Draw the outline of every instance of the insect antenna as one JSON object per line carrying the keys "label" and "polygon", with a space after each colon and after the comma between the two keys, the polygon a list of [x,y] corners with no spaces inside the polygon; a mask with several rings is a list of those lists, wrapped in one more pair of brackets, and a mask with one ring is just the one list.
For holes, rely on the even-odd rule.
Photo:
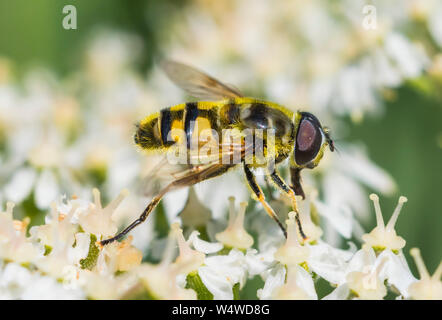
{"label": "insect antenna", "polygon": [[340,157],[341,155],[341,147],[340,142],[344,140],[342,139],[335,139],[333,140],[334,144],[334,149],[337,153]]}

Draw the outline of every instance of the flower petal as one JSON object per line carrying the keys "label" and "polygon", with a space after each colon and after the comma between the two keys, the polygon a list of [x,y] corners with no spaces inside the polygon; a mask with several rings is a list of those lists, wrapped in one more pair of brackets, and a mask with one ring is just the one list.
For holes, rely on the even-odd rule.
{"label": "flower petal", "polygon": [[7,199],[16,203],[18,203],[27,198],[31,191],[35,181],[36,177],[36,173],[34,169],[30,168],[22,168],[15,172],[8,184],[4,188],[4,192]]}
{"label": "flower petal", "polygon": [[353,253],[345,250],[336,249],[325,243],[319,243],[321,244],[313,245],[309,246],[310,250],[310,256],[308,260],[308,264],[311,269],[320,276],[329,282],[333,284],[337,284],[345,282],[346,270],[348,262],[352,258]]}
{"label": "flower petal", "polygon": [[214,270],[208,267],[203,266],[198,269],[198,274],[206,287],[213,295],[215,300],[233,300],[233,293],[232,289],[233,287],[232,283],[227,280],[227,278],[221,275]]}
{"label": "flower petal", "polygon": [[279,264],[274,268],[270,270],[266,276],[265,283],[263,288],[257,291],[257,295],[259,299],[264,300],[272,299],[275,289],[279,288],[284,285],[286,273],[286,269],[283,265]]}
{"label": "flower petal", "polygon": [[403,297],[408,298],[409,296],[408,289],[411,284],[417,280],[412,274],[405,260],[404,260],[402,252],[398,256],[389,250],[384,250],[378,257],[377,259],[383,259],[385,256],[388,260],[384,267],[380,273],[380,278],[387,278],[389,284],[394,285],[399,291]]}
{"label": "flower petal", "polygon": [[36,206],[40,209],[44,209],[48,208],[51,202],[55,200],[59,193],[59,189],[57,181],[53,171],[49,169],[45,169],[41,174],[37,181],[35,189],[35,200]]}
{"label": "flower petal", "polygon": [[323,300],[345,300],[348,296],[350,292],[347,284],[343,284],[341,285],[340,285],[329,294],[322,299]]}
{"label": "flower petal", "polygon": [[207,254],[213,253],[217,252],[223,248],[222,244],[217,242],[215,243],[208,242],[203,240],[199,238],[199,232],[197,231],[193,231],[189,237],[188,242],[192,243],[193,247],[198,251]]}

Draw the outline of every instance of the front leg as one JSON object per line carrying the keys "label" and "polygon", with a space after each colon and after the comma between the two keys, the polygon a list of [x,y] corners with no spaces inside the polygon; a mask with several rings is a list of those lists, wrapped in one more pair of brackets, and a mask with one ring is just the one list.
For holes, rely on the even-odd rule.
{"label": "front leg", "polygon": [[263,191],[262,190],[258,184],[257,185],[256,179],[249,166],[245,164],[244,165],[244,169],[247,181],[252,191],[256,197],[256,201],[257,199],[261,203],[268,214],[278,225],[282,231],[285,237],[287,238],[287,234],[286,230],[282,224],[279,220],[276,214],[269,204],[266,202]]}
{"label": "front leg", "polygon": [[303,231],[301,223],[299,216],[298,205],[297,207],[297,202],[294,191],[289,187],[279,175],[275,168],[274,170],[270,171],[272,173],[269,173],[270,178],[280,190],[284,193],[291,199],[293,211],[295,212],[295,218],[298,226],[299,232],[303,239],[306,240],[307,238]]}

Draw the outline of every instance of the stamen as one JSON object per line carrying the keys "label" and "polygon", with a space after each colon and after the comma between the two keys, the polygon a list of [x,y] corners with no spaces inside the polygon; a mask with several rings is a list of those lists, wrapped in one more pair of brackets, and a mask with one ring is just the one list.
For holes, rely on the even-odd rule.
{"label": "stamen", "polygon": [[374,204],[376,216],[377,224],[378,227],[383,230],[385,227],[385,226],[381,210],[379,202],[379,197],[375,194],[371,194],[370,196],[370,200],[372,200]]}
{"label": "stamen", "polygon": [[293,265],[301,264],[307,261],[309,254],[309,248],[300,244],[298,237],[295,219],[297,214],[293,211],[289,213],[289,219],[286,220],[287,228],[287,238],[285,244],[278,249],[274,254],[274,258],[283,264],[288,266]]}
{"label": "stamen", "polygon": [[15,207],[15,203],[8,201],[6,205],[6,212],[8,216],[8,219],[9,217],[12,221],[13,215],[13,208]]}
{"label": "stamen", "polygon": [[406,198],[407,197],[401,196],[398,201],[398,203],[388,223],[386,227],[387,230],[391,230],[395,228],[394,227],[395,225],[401,210],[404,203],[405,203],[409,200]]}
{"label": "stamen", "polygon": [[126,197],[128,196],[129,192],[127,189],[123,189],[118,196],[107,205],[106,210],[107,211],[113,212]]}
{"label": "stamen", "polygon": [[68,220],[66,220],[70,222],[71,219],[75,212],[79,207],[79,204],[78,203],[74,203],[71,208],[71,209],[68,214],[67,217]]}
{"label": "stamen", "polygon": [[55,202],[51,202],[50,206],[51,208],[51,216],[54,223],[58,223],[59,221],[58,217],[59,217],[58,211],[57,208],[57,204]]}
{"label": "stamen", "polygon": [[442,262],[441,262],[431,278],[433,280],[439,280],[441,278],[442,274]]}
{"label": "stamen", "polygon": [[179,255],[182,256],[192,251],[192,250],[188,244],[185,240],[183,234],[183,232],[178,223],[173,223],[171,226],[171,228],[179,247]]}
{"label": "stamen", "polygon": [[289,219],[286,220],[287,230],[287,238],[286,242],[287,244],[299,246],[300,244],[299,240],[298,239],[296,225],[295,223],[296,213],[293,211],[288,214],[289,218]]}
{"label": "stamen", "polygon": [[240,205],[240,207],[236,216],[233,224],[235,228],[242,228],[243,226],[245,214],[245,211],[248,204],[247,202],[241,202]]}
{"label": "stamen", "polygon": [[429,272],[428,271],[424,263],[419,249],[417,248],[413,248],[410,250],[410,254],[414,259],[415,263],[418,269],[419,275],[420,273],[421,280],[429,280],[430,278]]}
{"label": "stamen", "polygon": [[178,243],[179,249],[179,255],[175,261],[174,264],[177,273],[182,273],[187,274],[192,271],[196,270],[204,263],[205,255],[202,253],[191,249],[189,244],[186,241],[183,235],[183,231],[180,227],[178,223],[173,223],[171,226],[172,232],[173,232]]}
{"label": "stamen", "polygon": [[229,227],[233,226],[235,219],[236,212],[235,211],[235,197],[231,196],[228,198],[229,204],[229,216],[228,227]]}
{"label": "stamen", "polygon": [[100,191],[96,188],[93,188],[92,193],[93,193],[94,203],[97,208],[100,209],[102,208],[100,195]]}
{"label": "stamen", "polygon": [[244,223],[245,211],[247,206],[247,202],[241,202],[238,211],[235,210],[235,197],[229,197],[229,219],[227,228],[223,231],[218,233],[215,235],[216,239],[220,242],[225,246],[230,247],[241,249],[247,249],[253,245],[253,237],[247,233],[247,232],[244,228]]}
{"label": "stamen", "polygon": [[173,234],[173,229],[172,229],[168,236],[166,245],[162,259],[160,263],[160,265],[165,267],[172,263],[174,252],[175,244],[175,240]]}

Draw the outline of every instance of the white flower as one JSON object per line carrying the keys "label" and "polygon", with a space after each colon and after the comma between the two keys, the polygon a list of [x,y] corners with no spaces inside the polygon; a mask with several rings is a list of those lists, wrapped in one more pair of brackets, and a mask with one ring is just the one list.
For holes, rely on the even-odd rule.
{"label": "white flower", "polygon": [[428,58],[426,56],[424,52],[420,51],[418,47],[414,45],[404,36],[398,33],[392,32],[386,37],[385,42],[385,49],[386,53],[390,56],[397,66],[405,78],[413,78],[419,76],[428,62]]}
{"label": "white flower", "polygon": [[8,201],[6,212],[0,212],[0,258],[15,261],[19,263],[25,263],[33,261],[43,253],[39,248],[32,245],[28,240],[26,236],[26,232],[27,226],[30,222],[29,218],[22,220],[24,221],[13,220],[13,212],[14,204]]}
{"label": "white flower", "polygon": [[35,191],[35,198],[36,204],[38,208],[47,208],[51,202],[55,200],[59,193],[59,188],[53,171],[49,169],[44,169],[37,180]]}
{"label": "white flower", "polygon": [[199,234],[201,234],[197,231],[193,231],[190,235],[187,241],[188,242],[192,244],[194,248],[198,251],[206,254],[215,253],[219,251],[223,248],[222,244],[217,242],[215,243],[208,242],[203,240],[199,238]]}
{"label": "white flower", "polygon": [[410,285],[416,281],[409,268],[401,250],[399,254],[396,254],[389,250],[385,250],[379,255],[378,259],[387,259],[384,267],[380,273],[382,278],[386,278],[389,285],[393,286],[398,290],[402,297],[409,298],[410,294],[408,289]]}
{"label": "white flower", "polygon": [[408,291],[412,299],[419,300],[442,300],[442,283],[441,279],[442,273],[442,261],[432,276],[430,276],[421,256],[420,249],[414,248],[410,250],[410,253],[413,257],[418,268],[419,273],[421,279],[413,283],[408,287]]}
{"label": "white flower", "polygon": [[261,300],[272,299],[289,299],[306,300],[317,299],[317,295],[314,286],[312,277],[305,269],[298,265],[295,265],[287,267],[288,271],[287,278],[286,275],[286,267],[279,265],[272,269],[266,277],[264,288],[258,290],[257,295]]}
{"label": "white flower", "polygon": [[85,296],[78,290],[66,289],[53,278],[41,275],[36,272],[32,272],[25,268],[15,263],[8,263],[4,268],[0,268],[0,298],[5,299],[19,299],[30,300],[34,299],[38,300],[45,299],[55,300],[70,299],[81,299]]}
{"label": "white flower", "polygon": [[240,209],[236,212],[234,204],[235,204],[235,197],[229,197],[230,206],[229,211],[229,219],[227,228],[222,232],[216,234],[216,239],[227,247],[242,249],[246,249],[250,248],[253,244],[253,238],[244,228],[244,216],[247,205],[247,202],[240,202]]}
{"label": "white flower", "polygon": [[314,272],[332,284],[340,284],[345,278],[345,272],[348,264],[354,253],[350,250],[344,250],[335,248],[320,240],[319,243],[314,245],[308,245],[310,253],[307,263],[308,267]]}
{"label": "white flower", "polygon": [[89,205],[89,209],[85,212],[79,217],[79,222],[85,231],[89,233],[94,234],[98,237],[98,236],[102,236],[106,237],[114,235],[117,231],[117,227],[113,219],[113,215],[114,211],[127,195],[129,191],[124,190],[109,204],[103,209],[100,198],[100,193],[97,189],[93,189],[94,203]]}
{"label": "white flower", "polygon": [[282,264],[287,266],[300,265],[310,269],[331,283],[338,284],[342,282],[345,277],[345,272],[347,265],[353,254],[351,251],[336,249],[318,239],[316,244],[308,245],[301,245],[298,239],[300,238],[295,221],[295,212],[290,212],[289,218],[286,222],[288,235],[286,243],[275,252],[274,258]]}
{"label": "white flower", "polygon": [[[214,294],[214,299],[233,299],[233,294],[232,290],[234,285],[239,283],[241,289],[244,285],[248,275],[247,270],[247,264],[243,253],[236,249],[231,249],[228,255],[222,255],[207,257],[204,261],[204,266],[198,268],[198,274],[206,287]],[[212,292],[211,289],[215,288],[213,281],[216,283],[223,283],[222,288],[224,290],[217,289]]]}
{"label": "white flower", "polygon": [[[312,278],[319,276],[337,288],[323,299],[384,298],[388,288],[402,299],[442,299],[442,263],[430,277],[416,248],[411,251],[419,270],[421,280],[413,278],[402,252],[406,241],[397,235],[394,226],[405,198],[401,197],[390,221],[384,225],[377,197],[373,196],[378,226],[363,237],[365,249],[338,249],[343,238],[360,238],[364,232],[356,220],[367,219],[368,202],[364,186],[383,194],[391,194],[396,187],[389,174],[372,163],[363,149],[357,146],[339,146],[340,155],[327,153],[317,170],[302,172],[307,199],[300,203],[300,220],[310,241],[302,243],[291,212],[287,223],[290,236],[285,240],[278,226],[259,210],[244,218],[245,206],[251,195],[238,173],[232,172],[196,185],[195,190],[186,188],[167,194],[162,201],[168,220],[173,222],[180,210],[182,226],[205,228],[212,242],[201,240],[196,230],[185,240],[179,224],[173,224],[169,239],[158,239],[149,220],[132,234],[153,260],[163,253],[161,264],[142,263],[142,252],[132,246],[132,236],[120,243],[115,242],[99,250],[91,240],[95,235],[99,240],[115,235],[120,223],[131,221],[141,213],[140,203],[147,201],[135,193],[126,208],[117,213],[116,209],[127,193],[123,192],[106,207],[102,207],[98,190],[93,189],[94,203],[87,201],[91,184],[100,187],[104,199],[109,199],[123,188],[136,186],[143,175],[143,161],[149,166],[153,163],[128,144],[135,121],[163,106],[179,104],[186,97],[160,74],[152,71],[147,81],[132,71],[131,64],[140,52],[141,43],[137,37],[120,33],[105,32],[94,37],[86,53],[86,65],[78,70],[78,75],[61,82],[48,70],[29,71],[21,84],[15,83],[10,62],[0,59],[0,178],[4,181],[0,199],[17,203],[33,199],[38,210],[46,210],[62,191],[79,198],[52,207],[43,224],[27,231],[30,219],[14,220],[11,202],[0,215],[0,299],[51,299],[72,298],[115,299],[128,297],[139,288],[157,299],[196,299],[198,293],[185,287],[200,280],[216,299],[232,299],[237,286],[242,288],[249,278],[259,275],[266,281],[258,296],[262,299],[317,299]],[[278,7],[267,1],[246,0],[229,6],[196,5],[184,7],[181,15],[195,19],[170,19],[170,28],[182,31],[182,36],[168,48],[172,54],[234,84],[292,108],[299,106],[314,113],[331,128],[340,128],[331,121],[332,115],[349,115],[354,122],[363,120],[364,114],[380,111],[384,100],[381,95],[409,80],[435,80],[440,75],[441,5],[436,1],[411,1],[405,10],[396,10],[398,1],[376,4],[378,11],[384,13],[375,30],[365,31],[361,26],[361,7],[359,2],[347,1],[338,23],[333,11],[316,0],[300,7],[295,1]],[[327,219],[319,226],[311,222],[311,207]],[[221,232],[222,217],[228,207],[230,213],[227,229]],[[239,210],[235,211],[233,199],[228,203],[224,200],[233,195],[241,202]],[[408,33],[418,24],[424,33]],[[23,206],[23,214],[28,215],[29,206]],[[176,243],[180,253],[174,260]],[[245,59],[225,59],[231,55]],[[167,247],[157,245],[167,241]],[[321,190],[320,198],[314,190]]]}
{"label": "white flower", "polygon": [[310,252],[308,247],[300,244],[298,238],[297,225],[295,221],[295,212],[289,212],[289,218],[286,222],[287,226],[287,239],[284,245],[277,250],[274,255],[275,259],[284,265],[294,265],[301,264],[307,261]]}
{"label": "white flower", "polygon": [[377,250],[381,250],[388,249],[394,251],[398,251],[405,246],[405,240],[401,237],[396,234],[394,227],[398,217],[403,204],[407,202],[407,198],[401,196],[399,199],[398,204],[389,221],[386,227],[383,220],[382,214],[379,203],[379,198],[376,194],[371,194],[370,198],[374,203],[376,215],[377,225],[370,233],[362,236],[365,245],[376,249]]}
{"label": "white flower", "polygon": [[96,84],[109,85],[116,80],[118,73],[122,71],[123,67],[131,61],[141,49],[141,44],[138,38],[132,35],[121,33],[109,32],[105,32],[101,32],[96,34],[93,40],[90,44],[87,53],[87,59],[89,75],[94,81]]}
{"label": "white flower", "polygon": [[79,282],[82,286],[82,288],[89,298],[100,300],[109,300],[122,299],[127,292],[134,286],[136,285],[138,279],[135,274],[128,274],[126,273],[117,277],[117,276],[106,274],[107,275],[102,275],[86,270],[81,270],[79,273]]}
{"label": "white flower", "polygon": [[15,299],[21,296],[23,290],[31,280],[32,276],[30,271],[16,263],[10,263],[5,266],[1,266],[0,279],[0,291],[2,299]]}
{"label": "white flower", "polygon": [[[321,216],[326,217],[326,223],[324,228],[326,241],[334,245],[338,243],[332,243],[332,235],[329,226],[330,226],[345,238],[349,238],[361,229],[356,221],[355,216],[361,219],[366,218],[365,214],[368,204],[362,184],[380,192],[388,194],[395,190],[395,185],[389,174],[369,161],[362,149],[356,146],[340,146],[339,151],[339,155],[329,154],[322,160],[321,164],[316,170],[322,173],[322,188],[324,193],[323,200],[313,198],[312,201]],[[310,175],[305,175],[305,180],[307,185],[314,185]]]}
{"label": "white flower", "polygon": [[118,242],[114,242],[105,246],[101,250],[97,260],[96,270],[101,274],[108,275],[112,275],[118,271],[127,271],[132,269],[141,264],[142,257],[142,253],[136,248],[131,245],[133,238],[131,235],[127,239],[119,243]]}
{"label": "white flower", "polygon": [[365,265],[361,271],[353,271],[348,273],[346,277],[346,282],[351,292],[355,294],[358,298],[363,299],[367,299],[371,300],[378,299],[382,299],[387,293],[387,289],[384,284],[384,279],[380,278],[380,273],[385,264],[387,260],[385,259],[380,259],[375,261],[374,265]]}
{"label": "white flower", "polygon": [[[182,230],[175,224],[169,235],[167,245],[161,263],[156,265],[145,263],[136,268],[135,271],[148,291],[154,298],[163,299],[196,299],[196,294],[194,290],[182,288],[179,284],[183,282],[179,276],[194,270],[195,266],[197,267],[201,265],[204,259],[204,254],[193,250],[189,246],[185,241],[182,235]],[[180,251],[180,255],[176,262],[172,263],[174,251],[174,245],[177,240],[179,243]]]}
{"label": "white flower", "polygon": [[250,249],[246,251],[245,258],[245,262],[247,266],[247,270],[249,278],[254,276],[263,274],[267,270],[273,265],[275,264],[274,254],[277,248],[274,248],[261,253],[254,249]]}
{"label": "white flower", "polygon": [[363,299],[382,299],[387,293],[387,288],[384,284],[385,279],[390,286],[394,286],[399,292],[401,296],[407,298],[409,295],[407,289],[415,280],[408,267],[402,253],[396,254],[386,248],[377,258],[374,249],[370,247],[366,247],[356,252],[346,266],[340,269],[341,273],[344,271],[344,275],[338,283],[338,287],[326,299],[345,299],[351,291],[356,297]]}
{"label": "white flower", "polygon": [[233,286],[231,281],[229,281],[229,278],[223,276],[216,270],[206,266],[203,266],[198,269],[198,274],[206,288],[212,293],[214,300],[233,300]]}
{"label": "white flower", "polygon": [[344,284],[339,286],[326,296],[321,299],[323,300],[346,300],[349,295],[350,292],[347,284]]}
{"label": "white flower", "polygon": [[234,247],[229,251],[228,255],[222,255],[206,257],[204,261],[204,265],[198,268],[198,274],[206,287],[213,295],[215,299],[233,299],[233,286],[238,283],[241,290],[248,278],[252,278],[256,275],[264,273],[274,262],[273,256],[274,250],[263,253],[259,253],[254,249],[248,249],[245,254]]}
{"label": "white flower", "polygon": [[36,173],[32,168],[23,167],[25,168],[18,169],[13,175],[11,179],[4,187],[4,192],[6,198],[13,202],[18,203],[25,199],[28,196],[32,189],[36,178]]}
{"label": "white flower", "polygon": [[175,238],[178,243],[179,249],[179,255],[176,259],[174,264],[176,269],[177,269],[177,273],[187,274],[198,269],[204,262],[205,254],[191,249],[189,245],[184,238],[182,229],[179,227],[178,223],[174,223],[171,227],[172,232]]}
{"label": "white flower", "polygon": [[293,266],[287,266],[287,275],[285,284],[277,289],[272,298],[279,299],[302,300],[317,300],[317,295],[314,286],[313,280],[310,274],[303,268],[297,265]]}
{"label": "white flower", "polygon": [[60,190],[60,184],[68,183],[70,187],[72,180],[71,174],[65,165],[65,160],[59,135],[52,126],[44,130],[34,126],[34,130],[30,130],[31,137],[23,136],[19,138],[34,141],[34,145],[24,147],[25,150],[21,151],[19,155],[13,154],[11,156],[13,160],[19,167],[15,169],[16,173],[12,176],[7,184],[6,195],[8,200],[20,202],[27,198],[33,190],[34,192],[36,206],[40,209],[47,209],[52,201],[58,197]]}
{"label": "white flower", "polygon": [[439,47],[442,47],[442,4],[438,3],[435,9],[431,10],[428,23],[429,30],[434,40],[438,43]]}
{"label": "white flower", "polygon": [[43,245],[52,248],[67,247],[71,247],[75,240],[75,232],[77,231],[77,227],[71,222],[73,216],[77,208],[74,204],[67,215],[60,214],[57,206],[54,201],[51,205],[51,212],[46,218],[46,224],[39,226],[35,226],[30,229],[30,233],[34,241],[39,241]]}
{"label": "white flower", "polygon": [[257,293],[258,298],[262,300],[266,300],[271,299],[275,290],[283,285],[285,281],[286,275],[286,269],[282,264],[277,264],[275,267],[269,270],[263,276],[265,280],[264,288],[258,290]]}
{"label": "white flower", "polygon": [[90,234],[84,233],[76,233],[75,236],[75,247],[71,248],[69,248],[68,253],[68,258],[73,264],[77,265],[80,261],[82,259],[86,258],[88,255],[90,244],[91,239],[90,238]]}

